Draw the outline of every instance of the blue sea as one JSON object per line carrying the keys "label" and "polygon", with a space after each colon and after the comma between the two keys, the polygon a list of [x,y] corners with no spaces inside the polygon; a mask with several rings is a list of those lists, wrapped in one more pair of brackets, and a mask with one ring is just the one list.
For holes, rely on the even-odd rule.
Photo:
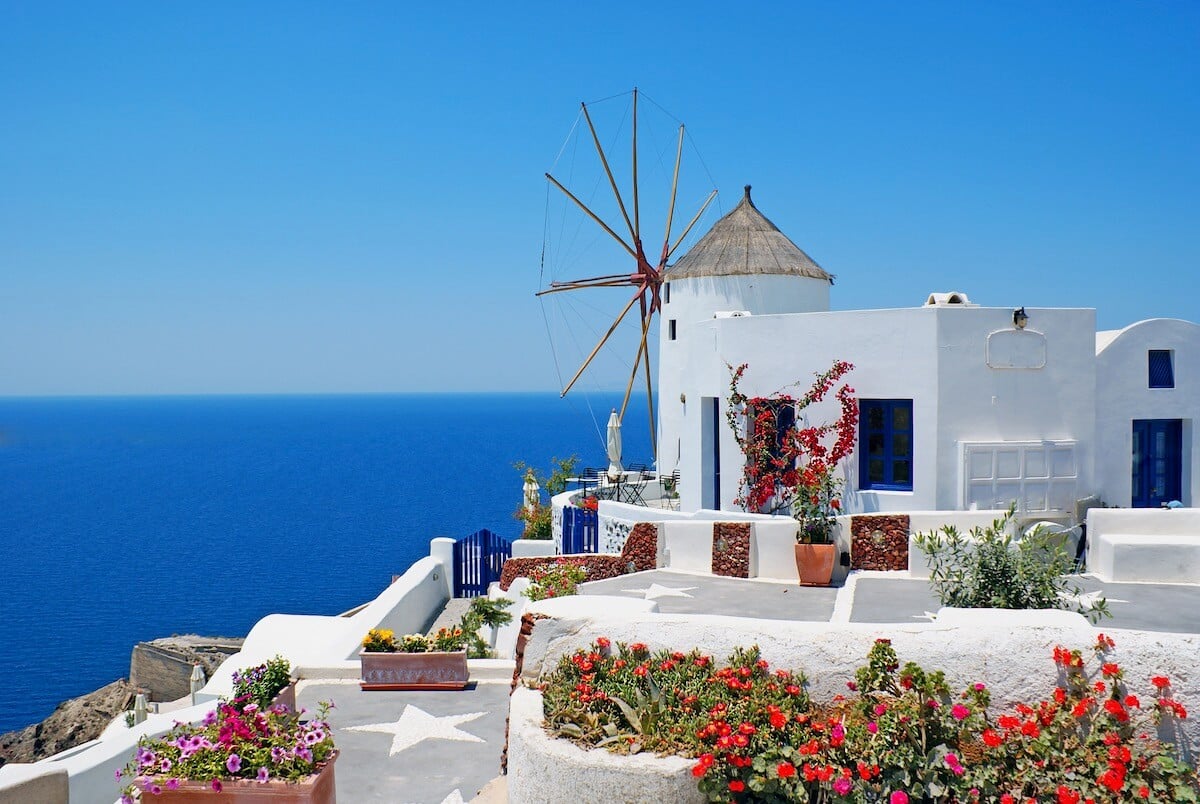
{"label": "blue sea", "polygon": [[[134,643],[178,633],[241,636],[268,613],[338,614],[371,598],[426,551],[435,536],[461,537],[485,527],[511,539],[520,534],[512,514],[521,501],[521,477],[512,465],[521,459],[545,471],[552,457],[580,456],[582,466],[605,466],[604,428],[616,395],[560,399],[553,394],[0,398],[0,733],[41,720],[61,701],[126,676]],[[626,462],[651,462],[645,398],[631,400],[623,434]]]}

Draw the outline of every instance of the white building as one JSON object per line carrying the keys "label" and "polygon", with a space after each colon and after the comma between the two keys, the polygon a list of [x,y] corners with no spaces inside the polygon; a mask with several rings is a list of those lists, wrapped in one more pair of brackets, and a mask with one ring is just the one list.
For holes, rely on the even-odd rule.
{"label": "white building", "polygon": [[[1200,490],[1200,458],[1193,421],[1200,415],[1200,326],[1176,320],[1142,321],[1117,332],[1096,332],[1094,309],[978,307],[962,293],[934,293],[916,307],[879,310],[830,311],[829,294],[833,279],[753,207],[748,186],[744,199],[664,275],[659,386],[659,469],[680,471],[681,509],[734,508],[743,459],[725,418],[731,365],[750,364],[741,386],[748,395],[768,396],[789,386],[798,395],[837,358],[857,366],[847,377],[860,401],[859,441],[844,469],[848,513],[1003,508],[1015,499],[1022,514],[1071,517],[1076,500],[1096,494],[1108,506],[1156,507],[1175,499],[1192,506]],[[835,401],[808,410],[815,422],[833,420],[837,412]]]}

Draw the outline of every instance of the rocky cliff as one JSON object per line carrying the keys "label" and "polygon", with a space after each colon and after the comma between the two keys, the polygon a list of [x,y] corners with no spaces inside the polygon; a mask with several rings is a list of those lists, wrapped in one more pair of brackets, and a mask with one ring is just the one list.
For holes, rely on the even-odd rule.
{"label": "rocky cliff", "polygon": [[130,680],[119,680],[91,693],[63,702],[45,721],[0,736],[0,767],[7,762],[33,762],[97,738],[103,729],[117,716],[132,709],[135,696],[138,692],[146,693],[150,701],[173,701],[190,694],[189,681],[193,665],[201,664],[207,679],[226,658],[240,649],[243,640],[237,638],[205,637],[184,634],[136,644],[131,657]]}
{"label": "rocky cliff", "polygon": [[0,765],[7,761],[16,762],[33,762],[97,738],[101,731],[119,714],[132,708],[136,689],[123,678],[93,692],[64,702],[45,721],[0,736]]}

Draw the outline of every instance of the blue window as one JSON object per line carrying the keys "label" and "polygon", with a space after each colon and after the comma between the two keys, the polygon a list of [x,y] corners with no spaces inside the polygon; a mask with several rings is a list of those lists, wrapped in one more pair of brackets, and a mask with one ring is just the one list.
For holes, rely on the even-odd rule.
{"label": "blue window", "polygon": [[1173,354],[1171,350],[1148,350],[1148,368],[1149,388],[1175,388],[1173,368]]}
{"label": "blue window", "polygon": [[911,491],[913,487],[913,433],[912,400],[871,400],[861,399],[860,404],[860,430],[859,439],[860,489],[874,489]]}

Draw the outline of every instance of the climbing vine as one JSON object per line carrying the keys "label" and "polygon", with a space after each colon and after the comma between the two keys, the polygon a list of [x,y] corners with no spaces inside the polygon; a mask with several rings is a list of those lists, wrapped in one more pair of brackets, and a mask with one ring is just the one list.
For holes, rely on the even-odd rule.
{"label": "climbing vine", "polygon": [[[853,388],[845,384],[833,389],[854,365],[837,359],[828,370],[816,373],[811,387],[799,397],[780,392],[764,397],[749,397],[739,389],[748,364],[729,366],[731,377],[726,418],[745,460],[736,503],[751,512],[774,513],[789,511],[801,524],[801,538],[812,541],[827,540],[840,504],[841,479],[834,477],[835,466],[853,452],[858,419],[858,407]],[[840,414],[835,421],[817,425],[799,425],[807,408],[825,399],[832,391],[840,406]]]}

